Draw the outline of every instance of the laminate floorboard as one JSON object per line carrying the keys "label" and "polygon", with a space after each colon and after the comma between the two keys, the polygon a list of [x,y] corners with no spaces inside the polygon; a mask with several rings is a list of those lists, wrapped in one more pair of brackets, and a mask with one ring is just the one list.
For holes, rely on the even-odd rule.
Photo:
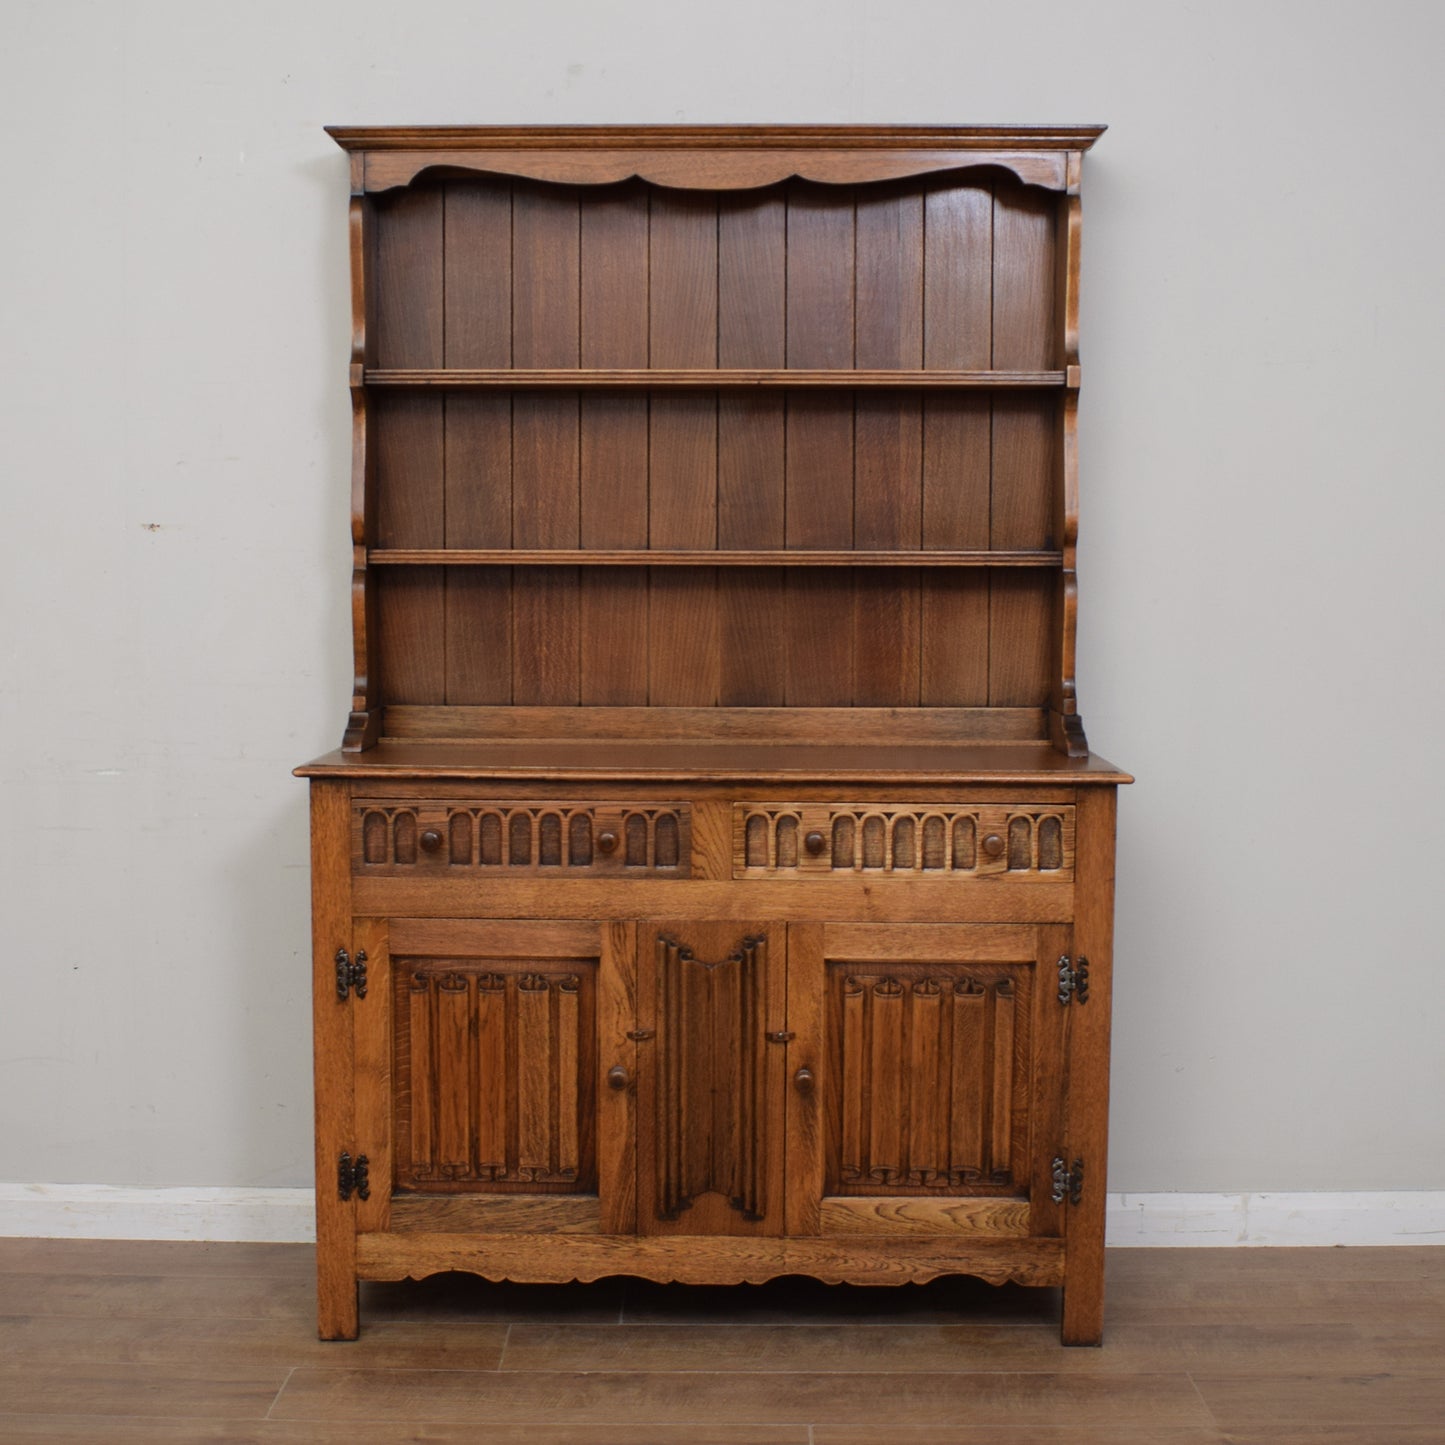
{"label": "laminate floorboard", "polygon": [[487,1445],[983,1445],[1420,1445],[1445,1439],[1445,1248],[1352,1249],[1126,1250],[1110,1252],[1107,1336],[1102,1350],[1058,1346],[1058,1293],[951,1280],[893,1289],[836,1287],[797,1278],[727,1290],[608,1280],[585,1286],[503,1286],[460,1275],[363,1287],[363,1334],[356,1343],[319,1343],[314,1336],[313,1252],[305,1246],[0,1239],[0,1442],[198,1442],[321,1445],[483,1441]]}

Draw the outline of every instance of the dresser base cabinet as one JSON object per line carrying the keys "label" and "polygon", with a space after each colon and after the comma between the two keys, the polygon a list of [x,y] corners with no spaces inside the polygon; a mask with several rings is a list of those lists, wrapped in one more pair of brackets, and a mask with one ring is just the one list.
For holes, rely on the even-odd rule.
{"label": "dresser base cabinet", "polygon": [[564,1282],[619,1275],[714,1285],[791,1276],[881,1285],[955,1274],[1062,1289],[1065,1343],[1101,1341],[1115,796],[1128,776],[1089,751],[1076,687],[1080,241],[1082,161],[1103,127],[723,127],[333,128],[350,164],[353,692],[339,750],[298,769],[312,789],[317,1225],[321,1336],[356,1337],[359,1283],[465,1270],[496,1280]]}
{"label": "dresser base cabinet", "polygon": [[[823,799],[638,779],[582,800],[543,779],[487,783],[388,778],[382,799],[370,779],[313,776],[318,1232],[322,1338],[355,1338],[358,1282],[463,1270],[501,1281],[562,1282],[620,1274],[695,1284],[758,1282],[792,1273],[856,1285],[924,1281],[952,1273],[1063,1289],[1064,1341],[1097,1344],[1101,1331],[1114,782],[1007,789],[938,787],[871,797],[855,784],[845,808],[870,851],[844,827],[823,839],[823,868],[780,877],[819,840],[814,831],[777,850],[778,820],[841,809]],[[671,879],[539,878],[551,866],[591,874],[602,832],[625,854],[628,817],[682,818],[692,845]],[[575,862],[543,863],[543,840],[581,816],[610,823]],[[770,873],[746,878],[746,818],[764,814],[772,834]],[[483,819],[494,842],[521,816],[513,861],[484,863]],[[978,871],[1017,820],[1012,869]],[[871,867],[873,819],[885,822],[883,860]]]}

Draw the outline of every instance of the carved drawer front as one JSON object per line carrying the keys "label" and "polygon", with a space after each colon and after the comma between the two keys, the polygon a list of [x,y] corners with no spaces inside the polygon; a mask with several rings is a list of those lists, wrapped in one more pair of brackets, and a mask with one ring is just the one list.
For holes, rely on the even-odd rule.
{"label": "carved drawer front", "polygon": [[915,803],[736,803],[733,812],[734,877],[864,876],[973,877],[1002,875],[1014,878],[1072,879],[1074,863],[1074,808],[1070,805],[946,805]]}
{"label": "carved drawer front", "polygon": [[356,803],[353,815],[353,862],[356,873],[375,876],[456,875],[630,876],[685,879],[691,875],[691,809],[686,803],[534,802],[510,800],[504,803],[435,803],[415,801],[366,800]]}

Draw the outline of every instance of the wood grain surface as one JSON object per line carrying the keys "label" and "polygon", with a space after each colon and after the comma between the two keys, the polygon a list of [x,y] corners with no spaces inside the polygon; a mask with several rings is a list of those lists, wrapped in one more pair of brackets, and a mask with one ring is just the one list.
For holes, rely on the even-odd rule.
{"label": "wood grain surface", "polygon": [[566,1288],[498,1285],[447,1275],[408,1285],[366,1284],[366,1325],[355,1344],[317,1342],[311,1326],[313,1251],[307,1246],[0,1239],[0,1437],[9,1442],[255,1442],[259,1445],[340,1445],[361,1430],[377,1438],[535,1445],[695,1445],[872,1445],[882,1439],[926,1445],[1084,1441],[1088,1445],[1420,1445],[1437,1441],[1445,1403],[1438,1363],[1445,1350],[1445,1249],[1115,1250],[1108,1257],[1112,1328],[1104,1350],[1060,1351],[1053,1325],[1054,1293],[952,1279],[899,1291],[836,1287],[796,1279],[728,1289],[613,1280]]}

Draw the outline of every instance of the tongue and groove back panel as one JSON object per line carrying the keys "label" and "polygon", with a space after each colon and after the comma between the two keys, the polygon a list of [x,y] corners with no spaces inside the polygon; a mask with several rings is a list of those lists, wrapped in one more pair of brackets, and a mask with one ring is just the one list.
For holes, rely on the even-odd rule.
{"label": "tongue and groove back panel", "polygon": [[[957,176],[849,187],[798,182],[724,194],[670,190],[637,181],[587,189],[500,178],[421,183],[374,197],[367,371],[508,368],[981,370],[1039,372],[1061,368],[1059,196],[1004,177]],[[874,388],[573,389],[551,385],[529,389],[373,388],[367,418],[376,549],[978,550],[1059,551],[1061,391]],[[495,705],[1046,708],[1056,676],[1061,608],[1057,567],[421,566],[373,567],[382,697],[386,706]]]}

